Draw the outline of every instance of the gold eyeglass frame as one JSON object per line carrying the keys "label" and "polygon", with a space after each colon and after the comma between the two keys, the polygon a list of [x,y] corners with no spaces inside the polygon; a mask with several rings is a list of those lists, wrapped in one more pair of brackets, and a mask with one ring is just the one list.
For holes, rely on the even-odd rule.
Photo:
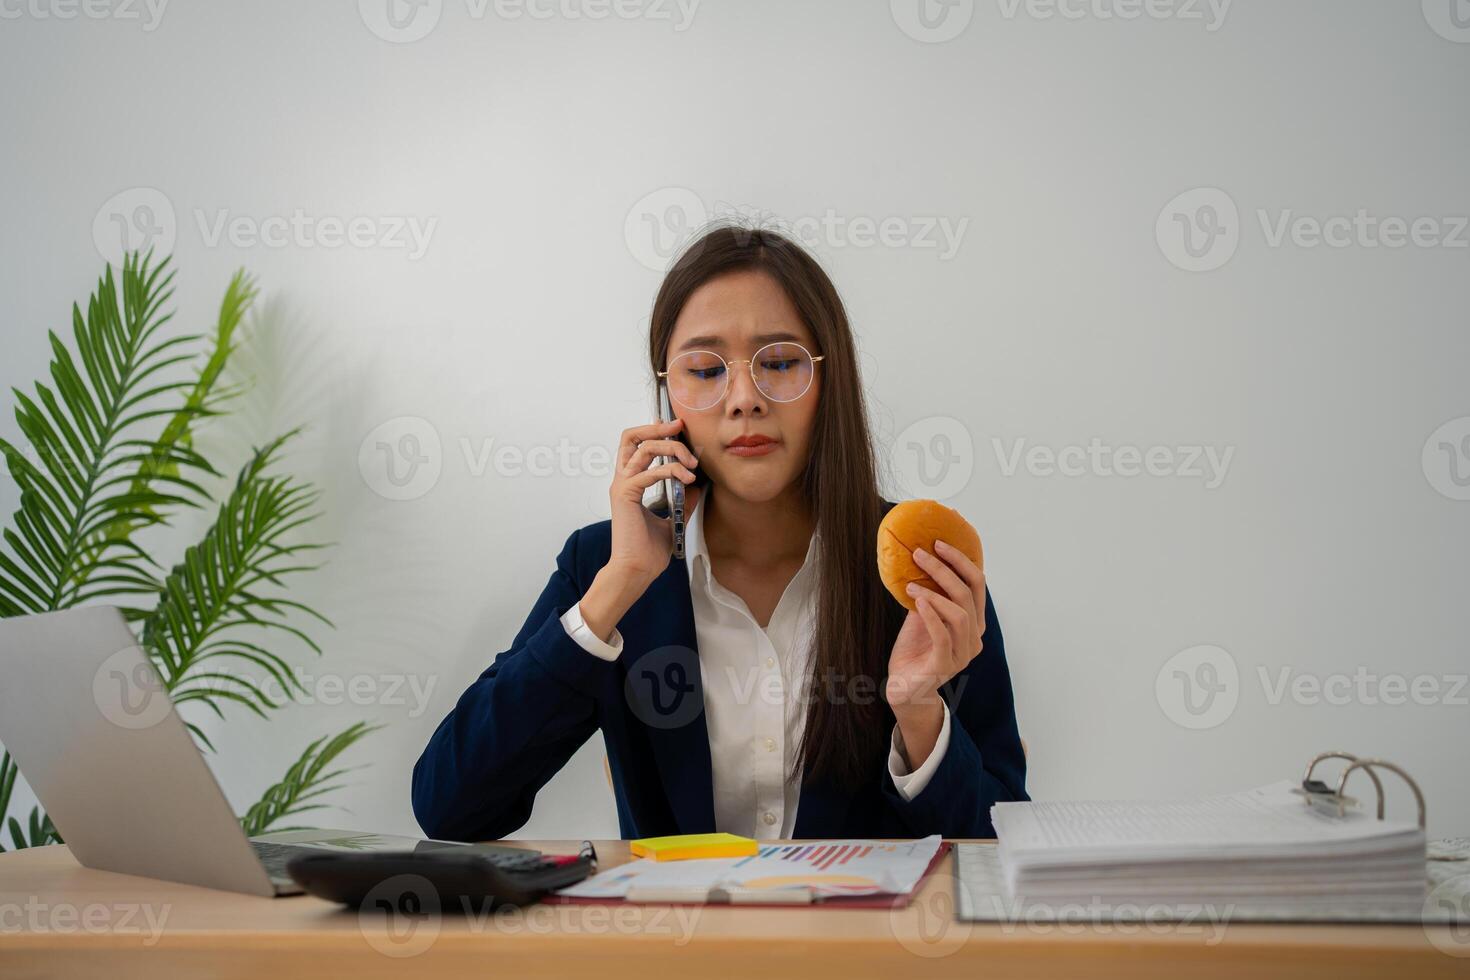
{"label": "gold eyeglass frame", "polygon": [[[803,351],[814,365],[824,359],[826,355],[814,355],[803,345],[794,341],[776,341],[760,347],[750,359],[727,360],[717,352],[706,350],[696,350],[684,351],[677,355],[670,364],[687,355],[699,353],[711,354],[722,361],[726,368],[724,387],[718,398],[704,408],[693,408],[673,396],[672,387],[669,387],[669,398],[690,411],[707,411],[719,405],[729,393],[731,375],[734,364],[747,363],[753,384],[763,396],[779,404],[788,404],[797,401],[809,391],[811,386],[811,378],[801,393],[790,399],[776,399],[765,392],[755,375],[753,363],[763,351],[771,347],[782,345],[794,346]],[[661,379],[667,379],[671,371],[656,371],[656,376]]]}

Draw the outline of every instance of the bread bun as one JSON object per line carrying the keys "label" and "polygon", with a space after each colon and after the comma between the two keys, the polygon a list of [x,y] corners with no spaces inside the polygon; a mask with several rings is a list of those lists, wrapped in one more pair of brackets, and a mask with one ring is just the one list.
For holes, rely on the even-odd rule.
{"label": "bread bun", "polygon": [[892,507],[880,523],[877,535],[877,557],[879,573],[884,585],[901,605],[910,610],[916,609],[916,598],[907,593],[906,588],[910,583],[917,583],[942,594],[946,593],[913,559],[913,549],[921,548],[938,557],[934,542],[940,539],[953,546],[983,568],[983,552],[978,532],[959,512],[934,500],[918,499],[901,502]]}

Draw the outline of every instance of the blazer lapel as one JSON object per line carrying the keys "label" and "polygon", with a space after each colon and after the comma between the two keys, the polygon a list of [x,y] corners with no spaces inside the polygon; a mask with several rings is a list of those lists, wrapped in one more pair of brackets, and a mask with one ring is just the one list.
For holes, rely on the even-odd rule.
{"label": "blazer lapel", "polygon": [[625,693],[629,706],[647,732],[663,789],[672,809],[679,833],[707,833],[715,830],[711,757],[687,564],[681,559],[672,559],[655,586],[660,596],[644,643],[633,654],[626,671]]}

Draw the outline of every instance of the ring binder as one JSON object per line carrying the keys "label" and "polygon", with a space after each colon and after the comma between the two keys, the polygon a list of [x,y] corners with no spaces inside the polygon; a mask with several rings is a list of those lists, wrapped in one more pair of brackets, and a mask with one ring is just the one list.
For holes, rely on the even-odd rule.
{"label": "ring binder", "polygon": [[[1305,796],[1307,805],[1335,806],[1339,818],[1345,815],[1347,806],[1356,804],[1356,800],[1343,794],[1348,777],[1353,771],[1361,769],[1368,774],[1374,785],[1377,796],[1377,819],[1383,820],[1385,815],[1385,797],[1383,785],[1376,771],[1380,767],[1395,773],[1406,782],[1414,794],[1418,809],[1418,825],[1421,830],[1426,827],[1426,807],[1423,794],[1416,781],[1398,765],[1384,759],[1362,759],[1350,753],[1339,751],[1329,751],[1317,755],[1308,765],[1300,788],[1293,791]],[[1326,759],[1342,759],[1349,763],[1340,775],[1335,790],[1320,780],[1313,779],[1312,775],[1317,765]]]}
{"label": "ring binder", "polygon": [[[1239,792],[1195,800],[1137,801],[999,802],[990,810],[998,845],[958,845],[956,899],[960,918],[966,921],[1061,922],[1075,920],[1079,909],[1098,924],[1118,921],[1122,909],[1140,923],[1162,910],[1171,921],[1192,922],[1206,909],[1226,910],[1230,922],[1396,922],[1470,927],[1470,876],[1458,859],[1470,860],[1470,842],[1427,842],[1425,798],[1413,777],[1388,760],[1332,751],[1315,756],[1299,774]],[[1385,772],[1395,773],[1413,789],[1420,813],[1417,826],[1402,813],[1386,818]],[[1360,769],[1373,782],[1378,800],[1376,820],[1366,798],[1352,799],[1345,790]],[[1339,760],[1332,774],[1317,775],[1327,760]]]}

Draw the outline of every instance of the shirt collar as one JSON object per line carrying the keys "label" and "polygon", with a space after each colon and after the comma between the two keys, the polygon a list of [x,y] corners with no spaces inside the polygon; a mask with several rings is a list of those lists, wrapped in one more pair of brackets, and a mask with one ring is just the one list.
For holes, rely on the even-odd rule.
{"label": "shirt collar", "polygon": [[[698,581],[708,588],[712,579],[709,556],[703,531],[703,521],[704,505],[713,488],[713,484],[705,484],[693,511],[688,515],[685,525],[685,559],[691,583]],[[816,567],[820,554],[820,531],[814,527],[802,568],[796,574],[801,575]]]}

